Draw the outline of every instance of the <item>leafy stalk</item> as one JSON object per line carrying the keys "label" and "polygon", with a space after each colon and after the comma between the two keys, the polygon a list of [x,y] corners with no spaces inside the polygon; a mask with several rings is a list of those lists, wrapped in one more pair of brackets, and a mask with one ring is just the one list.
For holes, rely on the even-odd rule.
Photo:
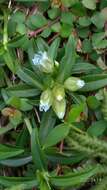
{"label": "leafy stalk", "polygon": [[92,137],[87,134],[80,134],[73,131],[72,131],[67,139],[67,141],[70,147],[81,152],[81,151],[85,152],[89,155],[93,156],[94,157],[98,157],[98,156],[102,158],[107,160],[107,143],[105,141],[97,139],[96,137]]}

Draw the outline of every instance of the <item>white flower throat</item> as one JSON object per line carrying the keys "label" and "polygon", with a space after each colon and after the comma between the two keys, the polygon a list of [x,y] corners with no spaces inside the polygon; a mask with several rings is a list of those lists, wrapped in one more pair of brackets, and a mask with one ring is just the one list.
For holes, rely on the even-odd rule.
{"label": "white flower throat", "polygon": [[38,52],[39,53],[35,54],[33,59],[32,60],[34,64],[35,65],[40,66],[38,65],[43,65],[46,60],[48,60],[48,57],[47,52],[40,52],[42,51]]}
{"label": "white flower throat", "polygon": [[85,82],[82,80],[78,80],[77,83],[78,87],[81,88],[85,85]]}

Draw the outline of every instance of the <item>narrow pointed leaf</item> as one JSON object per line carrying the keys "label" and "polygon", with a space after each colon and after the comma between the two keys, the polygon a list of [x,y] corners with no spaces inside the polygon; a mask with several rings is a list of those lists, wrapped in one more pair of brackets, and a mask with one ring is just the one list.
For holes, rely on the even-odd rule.
{"label": "narrow pointed leaf", "polygon": [[22,149],[10,146],[8,146],[0,144],[0,160],[6,159],[12,157],[19,155],[25,152],[24,151],[23,149]]}
{"label": "narrow pointed leaf", "polygon": [[76,59],[76,54],[75,50],[76,46],[76,41],[73,36],[70,36],[67,43],[65,50],[65,54],[61,61],[59,68],[58,76],[58,80],[61,82],[65,82],[63,81],[68,78],[71,74],[71,72],[75,63]]}
{"label": "narrow pointed leaf", "polygon": [[36,87],[41,90],[42,88],[43,90],[43,86],[38,78],[35,73],[34,74],[31,70],[24,68],[19,68],[17,72],[17,74],[21,80],[30,85]]}
{"label": "narrow pointed leaf", "polygon": [[60,38],[55,39],[54,41],[49,48],[48,53],[49,57],[54,60],[55,60],[55,59],[57,55],[58,48],[60,43]]}
{"label": "narrow pointed leaf", "polygon": [[41,170],[45,170],[47,168],[46,163],[45,156],[43,150],[41,148],[40,142],[39,141],[38,132],[36,128],[34,128],[32,129],[31,140],[31,147],[32,157],[35,165],[37,169]]}
{"label": "narrow pointed leaf", "polygon": [[10,187],[14,185],[24,185],[25,190],[26,189],[29,189],[37,186],[38,182],[37,184],[37,181],[35,177],[5,177],[7,176],[3,177],[5,176],[0,176],[0,184],[6,187]]}

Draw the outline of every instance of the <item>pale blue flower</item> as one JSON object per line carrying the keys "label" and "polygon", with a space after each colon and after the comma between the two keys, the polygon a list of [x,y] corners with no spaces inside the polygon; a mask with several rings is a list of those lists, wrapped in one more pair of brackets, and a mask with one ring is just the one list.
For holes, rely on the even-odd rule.
{"label": "pale blue flower", "polygon": [[47,52],[43,51],[45,52],[40,51],[36,54],[35,54],[33,59],[32,60],[34,65],[38,67],[42,72],[50,73],[53,72],[53,68],[54,64],[53,66],[53,61],[48,57]]}
{"label": "pale blue flower", "polygon": [[49,110],[50,106],[48,102],[42,102],[41,100],[39,108],[40,111],[44,111],[47,112]]}
{"label": "pale blue flower", "polygon": [[47,52],[43,52],[42,51],[38,52],[37,54],[35,54],[33,59],[32,60],[34,64],[35,65],[39,66],[37,65],[43,65],[45,60],[48,59]]}
{"label": "pale blue flower", "polygon": [[85,84],[84,80],[80,80],[80,78],[77,82],[77,86],[80,88],[82,88]]}

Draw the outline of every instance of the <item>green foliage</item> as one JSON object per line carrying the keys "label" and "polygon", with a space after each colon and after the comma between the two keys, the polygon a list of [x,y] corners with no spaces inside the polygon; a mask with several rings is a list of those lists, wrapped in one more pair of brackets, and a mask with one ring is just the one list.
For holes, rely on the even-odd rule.
{"label": "green foliage", "polygon": [[36,168],[42,170],[46,170],[46,164],[45,157],[44,153],[41,148],[38,136],[38,133],[36,129],[32,129],[31,138],[31,145],[32,157],[36,166]]}
{"label": "green foliage", "polygon": [[97,121],[92,124],[88,129],[87,131],[90,135],[95,136],[97,137],[102,135],[106,129],[107,123],[103,120],[99,120],[101,121]]}
{"label": "green foliage", "polygon": [[46,148],[52,146],[56,144],[62,140],[68,135],[69,131],[69,127],[66,125],[62,124],[58,126],[55,126],[57,127],[52,130],[51,131],[48,135],[46,139],[45,140],[43,147],[44,148]]}
{"label": "green foliage", "polygon": [[107,82],[107,64],[106,60],[107,56],[107,0],[103,0],[99,1],[95,0],[17,0],[13,1],[9,0],[1,0],[0,3],[0,189],[11,190],[31,190],[36,189],[45,190],[62,189],[64,190],[68,189],[72,190],[75,189],[103,190],[107,189],[107,169],[106,165],[107,157],[107,144],[106,140],[107,130],[107,94],[106,90]]}
{"label": "green foliage", "polygon": [[61,176],[55,177],[54,176],[51,180],[51,182],[57,186],[66,187],[72,186],[70,187],[76,186],[80,186],[78,185],[85,183],[83,182],[87,181],[88,178],[96,174],[96,173],[100,168],[101,167],[97,166],[94,168],[95,167],[90,167],[86,169],[83,168],[76,172],[73,172],[69,173],[68,171],[68,174],[62,177]]}
{"label": "green foliage", "polygon": [[96,9],[96,1],[94,0],[89,0],[91,1],[85,0],[82,1],[82,2],[85,7],[92,10]]}
{"label": "green foliage", "polygon": [[0,156],[0,160],[4,160],[8,158],[10,158],[21,154],[25,151],[24,150],[16,147],[7,146],[0,144],[0,149],[1,155]]}
{"label": "green foliage", "polygon": [[[74,37],[70,37],[66,46],[65,53],[65,55],[61,61],[61,63],[59,67],[58,79],[61,83],[62,82],[70,76],[72,70],[72,66],[73,67],[75,63],[76,55],[75,51],[76,45]],[[66,65],[65,63],[66,61]]]}
{"label": "green foliage", "polygon": [[95,187],[91,188],[91,190],[101,190],[99,189],[104,190],[105,190],[107,186],[107,177],[105,175],[104,179],[101,179],[103,180],[99,182]]}
{"label": "green foliage", "polygon": [[68,142],[71,147],[74,147],[72,148],[78,151],[86,152],[89,156],[94,157],[98,157],[98,156],[102,158],[103,159],[107,159],[106,150],[107,152],[107,143],[105,141],[97,139],[93,134],[94,137],[89,136],[86,132],[86,134],[76,133],[72,131],[70,134],[70,137],[68,137]]}

